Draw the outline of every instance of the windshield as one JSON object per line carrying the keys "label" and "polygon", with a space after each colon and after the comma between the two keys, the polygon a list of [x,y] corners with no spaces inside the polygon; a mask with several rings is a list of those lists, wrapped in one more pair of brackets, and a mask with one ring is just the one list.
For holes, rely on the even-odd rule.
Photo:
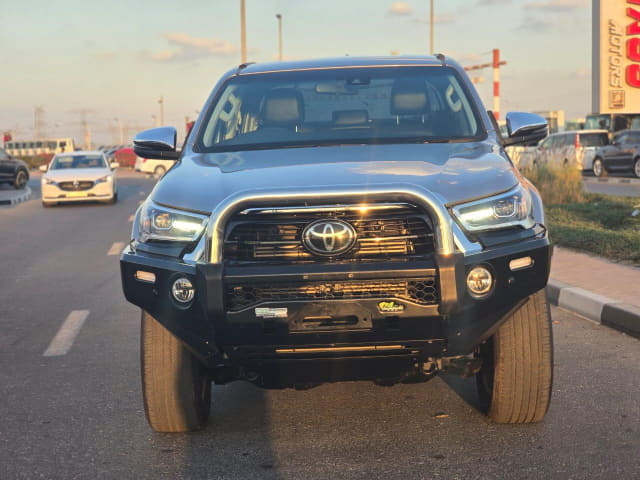
{"label": "windshield", "polygon": [[54,159],[50,168],[52,170],[68,169],[91,168],[108,168],[103,158],[99,155],[69,155],[67,156],[58,156]]}
{"label": "windshield", "polygon": [[472,102],[453,69],[437,67],[388,67],[384,68],[356,68],[243,75],[233,77],[224,87],[211,108],[196,147],[206,151],[217,151],[351,143],[389,143],[482,139],[483,133]]}

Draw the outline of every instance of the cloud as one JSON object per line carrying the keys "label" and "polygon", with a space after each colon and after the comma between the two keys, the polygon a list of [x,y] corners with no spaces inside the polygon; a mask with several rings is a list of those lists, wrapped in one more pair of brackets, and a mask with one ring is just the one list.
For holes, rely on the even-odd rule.
{"label": "cloud", "polygon": [[537,17],[533,16],[526,16],[523,20],[522,24],[515,29],[518,31],[530,31],[536,33],[543,33],[547,32],[552,29],[554,25],[552,21]]}
{"label": "cloud", "polygon": [[211,56],[231,56],[237,54],[238,50],[237,46],[223,40],[212,38],[205,38],[193,37],[185,33],[167,33],[162,35],[168,40],[168,43],[177,48],[163,50],[149,55],[151,59],[160,62],[189,61],[203,58]]}
{"label": "cloud", "polygon": [[502,5],[512,3],[512,0],[478,0],[477,5],[482,6]]}
{"label": "cloud", "polygon": [[388,15],[397,16],[408,16],[413,15],[414,11],[412,7],[406,2],[393,2],[387,12]]}
{"label": "cloud", "polygon": [[548,11],[555,12],[568,12],[588,7],[589,3],[589,0],[538,0],[528,2],[523,6],[527,9]]}
{"label": "cloud", "polygon": [[580,68],[576,70],[569,73],[569,78],[578,79],[587,79],[591,78],[592,70],[589,68]]}

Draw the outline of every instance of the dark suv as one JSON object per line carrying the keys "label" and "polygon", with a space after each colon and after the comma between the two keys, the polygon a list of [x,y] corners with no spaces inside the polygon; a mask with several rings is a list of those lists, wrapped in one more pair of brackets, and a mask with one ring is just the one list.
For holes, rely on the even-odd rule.
{"label": "dark suv", "polygon": [[142,382],[147,420],[157,431],[184,431],[203,427],[209,415],[211,386],[242,379],[264,388],[308,388],[325,382],[367,380],[381,385],[428,380],[440,371],[476,376],[480,395],[490,417],[498,423],[539,422],[548,410],[552,379],[552,346],[549,313],[544,291],[548,279],[551,251],[539,194],[511,163],[502,146],[537,141],[547,135],[547,123],[537,115],[510,112],[506,118],[509,136],[504,140],[464,71],[457,63],[441,55],[434,57],[352,58],[241,66],[225,74],[216,86],[179,154],[176,149],[176,129],[167,126],[139,133],[134,142],[137,155],[145,158],[178,159],[136,213],[131,242],[120,258],[125,298],[142,309]]}
{"label": "dark suv", "polygon": [[27,164],[21,160],[8,154],[4,149],[0,148],[0,183],[7,183],[12,185],[17,189],[21,189],[25,188],[29,179],[29,173]]}
{"label": "dark suv", "polygon": [[640,178],[640,130],[625,130],[616,134],[613,138],[610,145],[603,146],[596,151],[593,160],[593,171],[596,176],[606,176],[607,172],[624,171],[631,171],[636,177]]}

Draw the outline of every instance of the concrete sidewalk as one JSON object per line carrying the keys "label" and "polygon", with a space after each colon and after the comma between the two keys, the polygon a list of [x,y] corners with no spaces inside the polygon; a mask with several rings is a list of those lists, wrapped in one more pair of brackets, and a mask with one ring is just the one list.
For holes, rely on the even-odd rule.
{"label": "concrete sidewalk", "polygon": [[551,279],[547,288],[548,297],[551,303],[572,311],[592,320],[612,327],[640,338],[640,268],[614,263],[603,258],[556,247],[554,253],[551,269]]}

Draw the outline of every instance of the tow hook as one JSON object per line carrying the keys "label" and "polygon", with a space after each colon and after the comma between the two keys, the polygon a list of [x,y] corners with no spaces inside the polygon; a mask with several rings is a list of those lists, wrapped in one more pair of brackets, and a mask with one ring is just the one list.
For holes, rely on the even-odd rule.
{"label": "tow hook", "polygon": [[476,358],[464,356],[460,356],[458,357],[447,357],[439,359],[437,361],[438,370],[443,373],[450,374],[455,374],[467,379],[480,371],[482,365],[482,361],[480,358]]}

